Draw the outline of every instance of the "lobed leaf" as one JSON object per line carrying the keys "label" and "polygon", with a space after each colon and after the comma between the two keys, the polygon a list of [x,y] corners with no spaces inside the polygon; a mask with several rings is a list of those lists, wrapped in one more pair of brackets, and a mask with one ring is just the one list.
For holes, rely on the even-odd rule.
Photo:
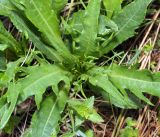
{"label": "lobed leaf", "polygon": [[110,42],[107,41],[102,44],[102,48],[99,50],[103,52],[101,53],[103,54],[107,53],[115,48],[123,42],[129,38],[135,35],[135,31],[138,27],[143,21],[146,13],[147,7],[151,2],[153,0],[135,0],[135,1],[128,5],[124,7],[124,9],[117,15],[113,17],[113,20],[117,25],[119,29],[119,31],[117,31]]}
{"label": "lobed leaf", "polygon": [[37,66],[29,68],[28,67],[26,71],[28,74],[28,76],[23,79],[19,80],[17,83],[17,85],[22,85],[20,86],[24,88],[21,90],[19,97],[19,102],[21,102],[25,100],[29,97],[33,95],[35,95],[35,100],[38,107],[39,108],[40,103],[42,99],[42,96],[48,86],[52,86],[55,93],[57,93],[59,90],[58,84],[62,81],[66,84],[64,85],[66,86],[62,87],[68,90],[69,90],[70,86],[70,82],[72,79],[72,77],[70,73],[66,71],[55,65],[49,65],[45,64],[43,65]]}
{"label": "lobed leaf", "polygon": [[75,99],[72,99],[68,100],[68,103],[71,108],[75,110],[78,114],[78,116],[79,114],[82,120],[82,118],[86,119],[91,120],[91,121],[96,123],[101,122],[103,122],[103,120],[93,107],[94,103],[94,97],[92,97],[83,101],[82,102]]}
{"label": "lobed leaf", "polygon": [[[63,90],[68,91],[70,87],[70,82],[72,79],[72,77],[70,73],[65,71],[59,67],[54,65],[49,65],[45,64],[45,65],[31,67],[31,68],[26,69],[26,73],[29,75],[24,78],[19,80],[15,83],[11,83],[7,92],[4,96],[6,97],[8,102],[6,102],[7,104],[8,109],[6,109],[2,117],[1,118],[0,124],[0,128],[3,128],[9,119],[15,107],[15,105],[20,103],[27,99],[29,97],[33,95],[35,95],[35,100],[38,108],[40,108],[40,103],[42,99],[43,94],[48,86],[53,86],[53,89],[57,94],[58,90]],[[59,89],[59,85],[58,85],[62,80],[65,84],[64,87],[63,87]],[[0,109],[4,108],[3,107],[3,105],[2,105]],[[3,101],[3,96],[1,98]],[[63,99],[61,102],[63,103]]]}
{"label": "lobed leaf", "polygon": [[60,30],[59,25],[59,21],[54,10],[52,10],[52,1],[50,0],[30,0],[28,3],[28,0],[17,1],[17,0],[16,1],[18,5],[23,5],[22,9],[24,10],[25,14],[30,21],[34,24],[34,26],[38,28],[38,29],[42,34],[42,39],[45,39],[47,43],[51,46],[56,49],[56,50],[59,54],[60,55],[69,59],[71,58],[71,55],[69,51],[65,45],[64,44],[61,38]]}
{"label": "lobed leaf", "polygon": [[32,118],[31,125],[30,129],[31,131],[28,135],[27,137],[36,137],[34,136],[43,137],[50,137],[52,134],[56,129],[58,125],[58,122],[61,118],[60,114],[62,113],[66,103],[67,99],[66,91],[61,91],[58,97],[52,96],[46,97],[46,98],[42,103],[40,109],[36,112],[35,113]]}
{"label": "lobed leaf", "polygon": [[78,54],[88,56],[86,55],[91,55],[96,52],[95,50],[97,34],[98,32],[98,22],[100,11],[100,7],[101,1],[99,0],[91,0],[88,5],[84,12],[82,20],[83,29],[80,35],[77,39],[77,41],[79,45],[75,49],[75,53]]}
{"label": "lobed leaf", "polygon": [[[99,93],[103,95],[102,96],[113,104],[119,107],[124,108],[134,108],[136,107],[135,103],[130,100],[129,99],[129,98],[124,97],[120,92],[111,82],[112,81],[109,81],[107,74],[105,74],[102,72],[98,73],[94,71],[96,70],[92,70],[88,73],[90,73],[89,79],[89,83],[93,86],[95,86],[92,88],[96,88],[94,89],[97,93],[97,89]],[[94,87],[99,87],[97,88]]]}
{"label": "lobed leaf", "polygon": [[7,65],[7,69],[6,69],[4,74],[0,77],[0,87],[3,87],[8,86],[12,79],[13,81],[14,79],[14,78],[20,64],[24,59],[25,58],[21,58],[16,61],[14,62],[9,62]]}
{"label": "lobed leaf", "polygon": [[24,33],[27,36],[25,37],[29,37],[30,41],[31,39],[32,41],[37,48],[51,60],[58,62],[62,62],[62,61],[61,57],[57,54],[55,50],[49,47],[43,42],[42,42],[40,37],[37,35],[37,31],[35,34],[35,31],[32,24],[31,24],[25,16],[21,10],[21,14],[19,11],[18,13],[17,10],[13,4],[8,0],[3,0],[5,1],[0,1],[0,15],[8,16],[19,31]]}
{"label": "lobed leaf", "polygon": [[95,68],[89,71],[90,77],[89,76],[89,81],[92,85],[97,86],[103,90],[98,91],[105,97],[108,95],[111,102],[112,103],[119,107],[126,108],[133,108],[142,107],[142,103],[141,103],[137,100],[141,100],[151,105],[153,104],[143,95],[143,93],[147,93],[156,96],[160,97],[160,87],[159,89],[160,81],[160,73],[152,74],[148,71],[144,71],[130,70],[124,67],[114,65],[111,67]]}
{"label": "lobed leaf", "polygon": [[113,65],[110,69],[111,70],[108,74],[109,79],[118,87],[120,86],[121,88],[125,89],[129,89],[134,94],[141,99],[147,102],[147,101],[142,93],[144,92],[155,96],[160,96],[160,86],[159,88],[160,82],[160,73],[151,74],[149,71],[145,70],[146,71],[129,70],[124,67],[117,66]]}

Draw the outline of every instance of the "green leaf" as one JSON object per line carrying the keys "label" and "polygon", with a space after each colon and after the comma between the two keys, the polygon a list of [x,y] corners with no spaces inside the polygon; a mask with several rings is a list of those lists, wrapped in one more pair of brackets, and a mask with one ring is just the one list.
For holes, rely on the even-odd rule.
{"label": "green leaf", "polygon": [[134,129],[131,127],[127,127],[123,129],[120,131],[120,137],[138,137],[138,129]]}
{"label": "green leaf", "polygon": [[89,72],[90,78],[89,76],[89,81],[93,86],[97,86],[103,90],[99,90],[104,97],[108,96],[106,94],[108,93],[109,98],[113,104],[119,107],[126,108],[135,108],[140,107],[144,104],[140,102],[137,100],[141,100],[151,105],[153,104],[142,94],[146,93],[157,96],[159,97],[160,95],[159,91],[160,89],[158,85],[160,84],[160,73],[152,74],[148,71],[138,71],[133,69],[130,70],[124,67],[121,67],[116,65],[112,65],[112,67],[98,67],[91,70]]}
{"label": "green leaf", "polygon": [[12,116],[9,120],[7,124],[3,130],[5,133],[10,134],[11,134],[15,127],[18,126],[19,122],[20,122],[21,118],[17,116]]}
{"label": "green leaf", "polygon": [[[33,115],[31,125],[31,131],[28,137],[36,137],[34,136],[43,137],[50,137],[52,134],[54,130],[56,130],[57,125],[58,127],[58,122],[61,118],[60,114],[61,114],[63,110],[67,100],[66,92],[65,94],[64,91],[61,91],[60,95],[57,97],[52,96],[46,97],[46,98],[42,103],[40,109]],[[62,102],[63,100],[63,104]]]}
{"label": "green leaf", "polygon": [[61,137],[74,137],[76,133],[66,132],[68,133],[63,134]]}
{"label": "green leaf", "polygon": [[20,97],[19,103],[25,100],[29,97],[33,95],[35,95],[35,100],[38,107],[39,108],[40,103],[42,99],[42,96],[48,86],[53,86],[53,89],[56,94],[59,90],[59,85],[58,85],[62,80],[65,84],[63,88],[69,90],[70,86],[70,82],[72,78],[71,74],[69,72],[65,71],[59,67],[55,65],[53,65],[43,64],[39,66],[35,66],[33,67],[27,68],[26,72],[28,73],[28,76],[22,79],[17,82],[17,86],[19,86],[19,85],[24,88],[21,89],[20,95],[19,99]]}
{"label": "green leaf", "polygon": [[0,44],[0,51],[5,51],[9,46],[5,44]]}
{"label": "green leaf", "polygon": [[30,2],[26,1],[28,0],[24,0],[18,1],[20,0],[15,0],[19,5],[23,5],[23,7],[22,7],[25,13],[25,14],[29,20],[33,23],[35,27],[37,27],[42,34],[43,38],[43,39],[47,39],[48,45],[49,43],[51,47],[52,45],[54,49],[55,48],[60,55],[69,59],[71,59],[71,55],[69,51],[65,45],[64,44],[61,38],[60,30],[59,25],[59,21],[57,18],[56,14],[52,8],[52,1],[50,0],[30,0]]}
{"label": "green leaf", "polygon": [[[52,90],[63,90],[68,91],[70,87],[70,82],[72,78],[71,74],[70,73],[65,71],[59,67],[54,65],[49,65],[45,64],[40,66],[35,66],[27,69],[26,71],[28,74],[28,76],[17,81],[15,84],[13,83],[10,84],[7,92],[5,96],[6,98],[7,96],[7,108],[4,112],[0,122],[0,128],[3,128],[9,119],[17,103],[19,104],[20,103],[27,99],[29,97],[33,95],[35,95],[35,100],[38,108],[40,107],[40,103],[42,99],[42,96],[45,91],[47,87],[54,85],[55,88]],[[65,84],[64,87],[59,89],[58,85],[62,80]],[[66,100],[62,100],[61,102],[63,105],[63,101],[65,101]],[[61,105],[60,102],[59,105]],[[17,99],[18,97],[18,101]]]}
{"label": "green leaf", "polygon": [[8,109],[7,100],[6,95],[2,96],[1,95],[0,102],[0,117],[2,117],[4,112]]}
{"label": "green leaf", "polygon": [[25,130],[25,132],[20,136],[25,137],[29,137],[30,132],[31,134],[31,129],[29,128]]}
{"label": "green leaf", "polygon": [[124,108],[128,106],[131,107],[135,107],[135,105],[134,104],[130,102],[130,105],[128,99],[124,98],[123,96],[118,90],[109,80],[107,74],[100,70],[100,72],[97,72],[99,68],[95,69],[93,69],[89,71],[89,83],[92,83],[90,84],[96,87],[99,87],[100,88],[99,91],[103,96],[105,98],[107,98],[107,100],[112,101],[110,102],[119,107],[124,107]]}
{"label": "green leaf", "polygon": [[78,136],[83,137],[87,137],[85,133],[83,131],[79,130],[76,132],[77,137]]}
{"label": "green leaf", "polygon": [[132,127],[134,127],[138,124],[136,120],[134,120],[130,117],[128,117],[127,116],[126,121],[127,126]]}
{"label": "green leaf", "polygon": [[9,2],[9,0],[4,0],[6,1],[0,1],[0,11],[2,10],[2,11],[4,10],[5,12],[0,12],[0,16],[1,15],[4,15],[10,17],[10,18],[13,23],[17,28],[20,32],[22,32],[27,36],[28,36],[31,41],[32,39],[32,41],[37,48],[51,60],[54,61],[62,62],[62,61],[61,57],[57,54],[55,50],[49,47],[47,47],[47,45],[42,42],[40,37],[38,36],[37,35],[37,31],[36,34],[34,29],[33,31],[33,26],[31,24],[28,20],[23,13],[24,12],[18,12],[15,8],[12,3]]}
{"label": "green leaf", "polygon": [[0,78],[4,73],[0,71]]}
{"label": "green leaf", "polygon": [[[7,45],[6,49],[7,48],[8,48],[16,53],[20,52],[21,51],[21,47],[19,43],[15,40],[11,34],[11,33],[8,32],[4,27],[1,21],[0,22],[0,43],[3,44]],[[0,45],[0,48],[2,48],[2,45]]]}
{"label": "green leaf", "polygon": [[11,19],[14,24],[21,32],[22,29],[23,33],[27,34],[30,40],[32,40],[32,41],[37,48],[39,50],[51,60],[57,62],[62,62],[62,57],[60,57],[60,54],[59,56],[55,49],[52,48],[45,44],[41,39],[41,37],[37,36],[30,25],[26,20],[27,19],[23,19],[23,15],[19,15],[19,13],[15,13],[13,17]]}
{"label": "green leaf", "polygon": [[132,118],[128,117],[126,120],[126,122],[127,126],[123,129],[121,129],[120,133],[120,137],[138,137],[138,129],[134,129],[134,128],[137,124],[137,121],[133,120]]}
{"label": "green leaf", "polygon": [[112,18],[113,14],[116,14],[120,12],[121,10],[121,6],[122,0],[103,0],[103,3],[107,12],[107,16],[108,18]]}
{"label": "green leaf", "polygon": [[99,122],[103,122],[103,120],[93,107],[94,101],[94,97],[92,97],[83,101],[82,102],[75,99],[75,100],[73,99],[68,101],[70,107],[74,109],[78,114],[79,115],[83,118],[90,120],[93,122],[97,123]]}
{"label": "green leaf", "polygon": [[101,15],[99,19],[99,30],[98,34],[103,35],[105,35],[110,33],[114,33],[118,31],[118,27],[116,23],[115,25],[115,21],[114,23],[111,19],[107,18],[103,15]]}
{"label": "green leaf", "polygon": [[144,101],[150,104],[151,104],[149,100],[143,95],[143,93],[147,93],[156,96],[160,97],[160,91],[159,93],[160,87],[159,88],[160,81],[160,77],[159,79],[160,73],[152,74],[148,71],[147,70],[143,71],[139,71],[132,69],[134,70],[128,70],[127,68],[114,65],[110,68],[110,72],[108,74],[109,79],[111,80],[114,85],[120,88],[124,89],[128,89],[139,98]]}
{"label": "green leaf", "polygon": [[[117,15],[113,17],[113,21],[118,25],[119,31],[116,32],[112,39],[108,45],[108,42],[104,42],[100,51],[102,51],[102,54],[108,53],[109,52],[115,48],[123,42],[129,38],[135,35],[135,29],[139,28],[138,27],[143,21],[146,13],[147,7],[151,2],[153,0],[135,0],[135,1],[128,5]],[[104,47],[105,45],[105,49]]]}
{"label": "green leaf", "polygon": [[0,0],[0,15],[9,15],[10,14],[10,10],[14,9],[13,8],[10,2],[8,1],[10,0]]}
{"label": "green leaf", "polygon": [[25,58],[22,58],[18,59],[18,60],[14,62],[10,62],[7,64],[7,68],[5,72],[2,76],[1,78],[0,76],[0,87],[4,86],[8,86],[11,81],[12,80],[13,80],[17,71],[20,64],[24,59]]}
{"label": "green leaf", "polygon": [[[67,48],[64,44],[61,38],[59,26],[59,23],[55,14],[51,7],[51,0],[47,5],[45,0],[42,4],[42,2],[38,1],[33,1],[29,3],[24,0],[20,1],[16,0],[9,2],[9,0],[5,0],[8,2],[1,2],[2,7],[6,7],[8,12],[4,12],[0,13],[0,15],[2,15],[9,16],[14,25],[18,28],[17,29],[24,33],[28,38],[29,35],[29,38],[39,50],[47,56],[50,60],[62,63],[68,66],[72,67],[76,60],[76,57],[70,54],[69,50]],[[29,12],[32,10],[28,9],[32,7],[36,6],[35,8],[36,10],[33,12]],[[43,4],[43,8],[39,8],[43,11],[39,11],[37,6],[42,6]],[[40,20],[35,20],[35,16],[39,19]],[[40,4],[35,5],[35,2],[37,2]],[[36,15],[38,15],[43,18],[40,18]],[[49,8],[45,7],[49,5]],[[27,9],[24,8],[26,5]],[[44,10],[48,9],[47,12]],[[32,8],[33,11],[35,9],[33,8]],[[38,29],[40,30],[38,32],[37,28]],[[49,29],[51,30],[49,32],[48,28]],[[50,14],[50,13],[50,12],[54,14]],[[47,17],[51,16],[50,17],[50,18]],[[27,18],[26,16],[27,13]],[[42,34],[39,33],[41,32]]]}
{"label": "green leaf", "polygon": [[[102,14],[106,14],[101,7],[101,0],[89,0],[87,8],[82,4],[85,10],[80,11],[81,7],[76,5],[78,12],[73,13],[72,19],[68,16],[67,20],[62,19],[62,23],[58,20],[60,11],[68,1],[64,0],[0,0],[0,15],[8,16],[19,31],[23,33],[28,41],[28,38],[39,51],[35,51],[34,46],[29,57],[34,58],[35,53],[36,55],[35,59],[24,65],[25,67],[20,66],[22,59],[17,60],[8,64],[6,70],[6,61],[4,52],[8,48],[17,52],[21,46],[14,38],[4,27],[2,23],[0,25],[0,53],[2,58],[0,58],[0,70],[0,88],[4,89],[0,101],[0,129],[4,128],[9,120],[16,106],[32,96],[34,97],[37,109],[32,118],[31,125],[24,136],[34,137],[36,136],[40,137],[59,136],[58,132],[60,128],[59,123],[61,119],[61,112],[65,113],[64,109],[68,100],[69,111],[75,114],[72,120],[71,119],[73,131],[67,133],[72,133],[78,136],[94,136],[90,131],[87,135],[78,128],[86,119],[96,123],[99,122],[103,122],[103,120],[94,108],[94,98],[92,97],[84,100],[68,99],[68,92],[72,89],[73,95],[80,90],[83,94],[83,83],[86,82],[106,99],[116,106],[123,108],[136,108],[141,107],[146,103],[153,105],[143,94],[146,93],[160,97],[160,73],[152,74],[147,71],[139,71],[113,65],[110,67],[98,67],[94,61],[97,56],[101,56],[113,49],[127,39],[134,35],[134,30],[137,29],[144,18],[147,7],[152,0],[136,0],[121,10],[121,0],[113,0],[103,1],[107,12],[107,17]],[[61,34],[61,30],[65,30],[63,34]],[[77,0],[75,4],[80,4]],[[19,39],[20,43],[24,40]],[[45,55],[44,58],[41,52]],[[49,62],[48,65],[44,63]]]}
{"label": "green leaf", "polygon": [[7,101],[5,105],[1,108],[0,108],[1,110],[4,106],[5,108],[6,107],[3,112],[3,114],[1,111],[0,120],[1,118],[0,123],[0,129],[3,129],[7,123],[16,105],[19,93],[19,91],[17,87],[16,87],[14,83],[12,84],[10,84],[9,88],[8,86],[8,90],[6,94],[7,95],[2,96],[1,98],[3,101],[3,98],[7,97]]}
{"label": "green leaf", "polygon": [[94,134],[92,130],[87,130],[85,134],[86,134],[86,137],[94,137]]}
{"label": "green leaf", "polygon": [[[7,61],[5,57],[4,52],[3,54],[0,50],[0,71],[5,71],[7,63]],[[0,76],[0,78],[1,78],[1,77]]]}
{"label": "green leaf", "polygon": [[85,56],[87,55],[91,55],[96,52],[95,50],[97,34],[98,32],[98,22],[100,11],[100,7],[101,1],[99,0],[91,0],[88,5],[86,9],[85,10],[84,15],[83,13],[84,17],[80,19],[84,20],[83,21],[83,29],[80,36],[77,39],[77,41],[79,45],[76,47],[75,48],[75,52],[76,54],[85,55]]}
{"label": "green leaf", "polygon": [[68,23],[67,25],[67,21],[65,21],[62,17],[62,22],[64,26],[64,30],[67,31],[64,33],[69,34],[67,33],[71,34],[71,35],[74,41],[75,40],[76,42],[77,35],[78,35],[82,32],[83,28],[83,22],[82,18],[84,18],[84,14],[85,12],[84,10],[80,10],[77,12],[73,13],[72,17],[68,22]]}
{"label": "green leaf", "polygon": [[69,1],[67,0],[52,0],[52,3],[53,9],[57,14],[58,15],[59,15],[61,11],[67,3]]}

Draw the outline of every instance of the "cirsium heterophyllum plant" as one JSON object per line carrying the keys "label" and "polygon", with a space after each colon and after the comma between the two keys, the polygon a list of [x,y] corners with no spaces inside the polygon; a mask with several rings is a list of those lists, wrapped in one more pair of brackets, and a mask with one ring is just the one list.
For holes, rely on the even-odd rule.
{"label": "cirsium heterophyllum plant", "polygon": [[[84,6],[83,10],[78,10],[72,13],[72,15],[65,17],[60,16],[60,12],[67,3],[67,0],[0,0],[0,14],[9,17],[14,26],[32,42],[34,46],[32,53],[28,62],[24,56],[20,41],[15,40],[5,29],[1,22],[0,38],[1,42],[0,49],[3,54],[9,49],[13,53],[17,55],[13,61],[3,65],[0,75],[0,83],[1,89],[6,89],[0,99],[0,128],[3,129],[9,120],[16,106],[22,103],[33,95],[37,108],[32,118],[31,124],[24,136],[35,137],[44,137],[57,136],[59,129],[59,121],[61,121],[61,115],[66,109],[75,114],[75,122],[71,121],[74,129],[69,135],[74,136],[77,131],[79,125],[86,119],[96,122],[103,122],[102,118],[98,115],[93,107],[94,97],[89,98],[81,101],[71,98],[80,91],[85,98],[85,89],[83,85],[88,85],[91,91],[102,95],[104,99],[109,101],[117,107],[126,108],[136,108],[143,107],[144,103],[153,104],[142,94],[145,93],[160,97],[160,73],[153,74],[146,70],[140,71],[113,64],[108,66],[98,66],[97,60],[114,49],[123,42],[134,35],[136,30],[143,21],[145,16],[148,5],[151,3],[151,0],[136,0],[122,8],[121,6],[122,0],[116,0],[111,4],[111,0],[90,0],[86,5],[82,4]],[[46,96],[46,91],[50,94]]]}

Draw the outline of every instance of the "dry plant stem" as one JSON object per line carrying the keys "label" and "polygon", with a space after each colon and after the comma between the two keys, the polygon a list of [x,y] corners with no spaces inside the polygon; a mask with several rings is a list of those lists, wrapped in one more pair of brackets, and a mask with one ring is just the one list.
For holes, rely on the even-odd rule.
{"label": "dry plant stem", "polygon": [[80,0],[80,2],[85,9],[86,9],[86,7],[83,1],[84,0]]}
{"label": "dry plant stem", "polygon": [[29,49],[25,58],[21,65],[22,67],[24,65],[26,61],[29,56],[30,53],[32,49],[32,42],[30,42],[29,47]]}
{"label": "dry plant stem", "polygon": [[95,102],[105,103],[109,103],[109,101],[105,101],[96,99]]}
{"label": "dry plant stem", "polygon": [[[148,42],[145,42],[150,32],[153,27],[153,26],[157,19],[160,13],[160,10],[158,10],[154,16],[153,19],[153,21],[148,30],[139,47],[139,50],[143,50],[142,49]],[[143,69],[146,68],[147,65],[150,61],[151,57],[150,57],[152,52],[152,51],[147,54],[148,55],[144,55],[145,57],[145,58],[142,62],[140,68],[141,71]],[[158,27],[155,38],[154,39],[153,43],[152,44],[151,39],[147,40],[148,41],[149,41],[150,45],[152,45],[154,47],[158,36],[159,28],[160,27]]]}
{"label": "dry plant stem", "polygon": [[[141,64],[140,70],[145,68],[147,66],[143,67],[145,66],[142,64],[146,63],[142,61],[145,60],[146,60],[146,54],[144,55],[139,59],[139,64],[140,62]],[[143,47],[140,47],[142,48],[138,50],[141,50],[141,52],[144,46],[148,44],[148,42],[151,46],[151,38],[147,38],[149,39],[144,43]],[[147,53],[147,55],[148,55],[148,54]],[[141,63],[141,62],[142,62],[143,63]]]}
{"label": "dry plant stem", "polygon": [[145,133],[146,130],[149,125],[150,121],[150,114],[147,110],[147,113],[145,113],[145,118],[143,118],[147,120],[147,122],[147,124],[145,124],[146,121],[142,121],[144,122],[142,123],[146,125],[143,127],[140,127],[144,129],[141,129],[142,131],[141,135],[142,137],[146,135],[147,133],[149,136],[149,130]]}
{"label": "dry plant stem", "polygon": [[160,24],[159,22],[158,26],[155,36],[153,43],[154,46],[157,40],[160,29]]}
{"label": "dry plant stem", "polygon": [[123,57],[119,63],[120,66],[130,51],[134,46],[143,33],[146,29],[148,27],[146,26],[140,33],[136,38],[132,45],[131,45]]}
{"label": "dry plant stem", "polygon": [[[142,48],[145,44],[146,43],[151,40],[147,40],[147,42],[146,42],[145,42],[150,32],[153,27],[154,24],[158,17],[160,13],[160,10],[158,10],[158,13],[157,11],[155,15],[154,15],[152,24],[150,25],[145,35],[145,36],[142,41],[139,47],[139,50],[142,49]],[[119,135],[119,131],[124,120],[125,114],[121,119],[120,124],[119,122],[118,130],[116,127],[113,132],[112,137],[117,137]],[[142,121],[146,111],[147,111],[148,106],[147,105],[144,109],[143,113],[142,114],[138,119],[138,123],[136,128],[138,129],[141,124],[141,120]],[[140,36],[141,35],[140,33],[139,37],[138,36],[134,43],[128,50],[120,62],[119,65],[121,64],[131,49],[136,42]],[[149,60],[150,63],[150,56],[146,56],[148,57],[146,59],[145,56],[143,56],[141,61],[144,60],[145,60],[146,63],[142,65],[143,66],[139,69],[141,69],[145,68]],[[157,40],[159,30],[159,26],[157,30],[157,31],[153,44],[155,45],[156,40]],[[114,136],[114,134],[117,130],[117,132]],[[145,130],[147,127],[148,126],[145,126]],[[143,132],[145,131],[144,129]]]}
{"label": "dry plant stem", "polygon": [[[159,23],[155,36],[155,38],[153,42],[154,46],[157,40],[160,29],[160,23]],[[158,71],[160,68],[160,58],[158,61],[157,68],[156,66],[155,71]]]}
{"label": "dry plant stem", "polygon": [[25,132],[26,127],[29,114],[30,106],[27,111],[27,117],[26,115],[25,121],[23,127],[21,131],[21,136],[19,137],[23,137],[23,136]]}
{"label": "dry plant stem", "polygon": [[73,7],[74,7],[74,0],[71,0],[71,3],[69,5],[69,9],[66,21],[68,21]]}
{"label": "dry plant stem", "polygon": [[[148,104],[142,111],[143,111],[141,115],[140,113],[138,120],[137,119],[138,123],[136,127],[136,129],[139,129],[141,124],[142,124],[142,120],[143,120],[145,115],[148,108]],[[151,100],[151,97],[150,98]]]}
{"label": "dry plant stem", "polygon": [[157,65],[157,66],[155,70],[155,72],[160,70],[160,58]]}
{"label": "dry plant stem", "polygon": [[[152,54],[152,51],[150,51],[148,54],[143,56],[142,59],[140,60],[140,63],[142,61],[142,63],[140,69],[142,69],[146,67],[148,63],[148,68],[150,67],[150,62],[151,62],[151,54]],[[159,24],[156,32],[155,37],[152,44],[151,38],[146,43],[148,43],[149,41],[150,45],[152,45],[154,47],[158,37],[158,34],[160,30],[160,23]],[[143,44],[146,45],[146,44]],[[142,60],[143,59],[143,61]],[[143,58],[144,58],[144,59]]]}
{"label": "dry plant stem", "polygon": [[142,41],[139,47],[140,50],[141,48],[144,44],[150,32],[153,27],[153,26],[157,19],[160,13],[160,10],[158,10],[154,16],[152,20],[153,20],[153,21],[149,27],[145,35],[145,36]]}
{"label": "dry plant stem", "polygon": [[106,130],[107,124],[105,124],[103,135],[103,137],[105,137]]}
{"label": "dry plant stem", "polygon": [[124,109],[122,109],[120,114],[116,122],[115,128],[114,129],[112,133],[112,136],[110,137],[116,137],[120,134],[119,133],[121,126],[121,122],[122,124],[125,116],[125,114],[126,114]]}
{"label": "dry plant stem", "polygon": [[[136,128],[140,130],[140,126],[142,128],[143,126],[143,130],[140,136],[144,136],[143,135],[146,130],[145,130],[149,124],[149,123],[145,126],[144,127],[145,122],[142,120],[145,120],[145,115],[147,112],[148,106],[146,106],[143,111],[141,115],[140,113],[140,115],[137,121],[138,121],[137,127]],[[149,43],[147,42],[150,41],[151,43],[151,39],[145,42],[150,32],[153,27],[154,24],[158,17],[160,13],[160,10],[158,10],[154,16],[153,18],[153,22],[152,23],[147,31],[147,32],[141,43],[139,47],[139,49],[142,49],[145,44],[145,43]],[[148,63],[149,62],[150,62],[151,55],[152,51],[147,55],[142,57],[143,58],[143,62],[141,58],[142,63],[140,69],[142,69],[146,68],[146,67]],[[157,30],[156,33],[154,40],[152,45],[154,46],[156,42],[160,28],[160,25],[159,25]]]}
{"label": "dry plant stem", "polygon": [[158,126],[155,131],[151,134],[151,137],[157,137],[157,135],[160,130],[160,126]]}
{"label": "dry plant stem", "polygon": [[124,123],[126,114],[127,112],[127,110],[124,110],[124,112],[122,116],[121,120],[118,127],[115,137],[118,137],[120,132],[120,130],[122,127]]}
{"label": "dry plant stem", "polygon": [[[160,13],[160,10],[154,15],[152,24],[150,25],[145,35],[145,36],[142,41],[139,47],[139,50],[142,49],[143,44],[144,45],[146,44],[144,44],[152,28]],[[123,57],[119,64],[120,65],[123,61],[129,52],[135,44],[140,37],[144,31],[144,29],[145,31],[147,27],[145,27],[141,32],[139,36],[138,34],[138,36],[134,42],[127,51],[125,55]]]}
{"label": "dry plant stem", "polygon": [[[81,2],[74,2],[72,7],[74,7],[78,5],[83,4],[81,5],[85,8],[86,8],[85,4],[89,2],[84,2],[81,0]],[[69,10],[70,8],[70,4],[72,3],[66,4],[68,5],[64,8],[63,12],[65,12]],[[82,3],[82,2],[83,2],[84,3]]]}

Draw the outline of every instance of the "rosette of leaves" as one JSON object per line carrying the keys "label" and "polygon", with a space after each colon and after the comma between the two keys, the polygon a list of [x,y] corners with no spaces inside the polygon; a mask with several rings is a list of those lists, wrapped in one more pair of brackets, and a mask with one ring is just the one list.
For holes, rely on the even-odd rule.
{"label": "rosette of leaves", "polygon": [[[65,111],[65,107],[72,111],[76,118],[76,122],[74,132],[68,133],[66,135],[74,136],[78,130],[78,126],[86,119],[96,122],[103,122],[102,118],[98,115],[93,107],[94,97],[78,101],[71,98],[70,93],[73,95],[79,92],[85,93],[85,88],[83,89],[84,84],[88,85],[92,91],[102,95],[104,99],[108,100],[117,107],[126,108],[136,108],[143,107],[144,103],[153,104],[142,94],[145,93],[160,97],[160,73],[152,73],[146,70],[140,71],[133,69],[129,69],[126,67],[113,64],[108,66],[97,66],[97,59],[102,57],[126,40],[134,35],[135,31],[143,21],[145,16],[148,5],[151,3],[151,0],[136,0],[121,8],[122,0],[116,0],[111,4],[112,1],[102,0],[89,0],[84,9],[74,11],[72,15],[66,18],[60,17],[60,12],[68,2],[65,0],[0,0],[0,15],[7,16],[18,30],[29,40],[34,44],[34,49],[30,57],[30,61],[24,61],[25,54],[19,55],[19,50],[22,51],[21,41],[13,38],[11,34],[7,32],[1,22],[0,39],[0,52],[5,53],[9,48],[16,56],[15,60],[4,65],[0,75],[0,85],[1,89],[7,89],[2,94],[0,100],[0,128],[3,129],[8,122],[16,106],[33,96],[37,105],[37,109],[32,118],[30,126],[24,136],[33,137],[37,136],[42,137],[57,136],[59,129],[59,121],[61,121],[61,113]],[[47,87],[51,87],[52,93],[45,95]],[[5,55],[2,59],[5,60]],[[102,10],[104,7],[106,11]],[[31,63],[35,61],[37,63]]]}

